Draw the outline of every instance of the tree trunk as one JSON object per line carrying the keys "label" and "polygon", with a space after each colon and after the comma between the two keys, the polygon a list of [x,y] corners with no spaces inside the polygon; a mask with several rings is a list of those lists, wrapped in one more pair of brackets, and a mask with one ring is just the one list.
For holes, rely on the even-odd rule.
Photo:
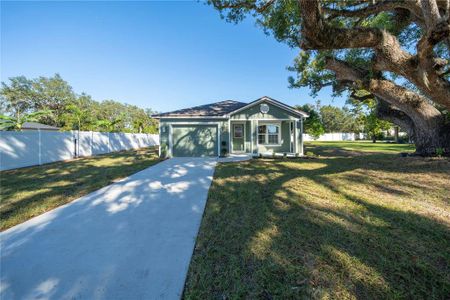
{"label": "tree trunk", "polygon": [[434,127],[424,128],[417,132],[414,138],[414,143],[416,147],[416,153],[426,156],[431,156],[437,154],[438,150],[442,150],[446,156],[450,156],[450,129],[448,125],[439,125]]}
{"label": "tree trunk", "polygon": [[388,80],[380,79],[376,79],[364,80],[366,74],[362,71],[354,68],[346,63],[335,59],[329,59],[326,63],[326,68],[336,73],[336,78],[340,81],[358,83],[356,87],[360,89],[365,89],[374,95],[377,99],[381,99],[388,104],[388,108],[390,112],[395,111],[401,112],[407,117],[402,120],[398,119],[399,116],[390,116],[395,125],[403,126],[399,121],[403,121],[403,125],[414,129],[414,135],[413,139],[416,146],[416,150],[417,154],[428,156],[436,154],[436,150],[442,148],[446,154],[450,154],[450,130],[449,126],[445,124],[444,118],[441,112],[429,103],[428,99]]}
{"label": "tree trunk", "polygon": [[399,128],[398,126],[394,126],[394,139],[395,143],[399,143]]}

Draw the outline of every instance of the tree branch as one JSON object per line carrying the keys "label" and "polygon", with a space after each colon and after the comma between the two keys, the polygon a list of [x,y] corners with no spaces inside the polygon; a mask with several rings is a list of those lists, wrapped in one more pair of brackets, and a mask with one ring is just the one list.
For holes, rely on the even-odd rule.
{"label": "tree branch", "polygon": [[263,12],[275,2],[277,0],[269,0],[265,3],[259,7],[256,3],[256,1],[244,1],[233,3],[228,1],[224,2],[219,0],[211,0],[211,3],[218,9],[236,9],[245,8],[249,10],[254,10],[259,13]]}
{"label": "tree branch", "polygon": [[379,97],[403,111],[413,120],[416,126],[421,124],[425,126],[424,122],[439,121],[442,115],[434,106],[430,104],[426,98],[388,80],[380,79],[366,79],[367,71],[363,70],[357,69],[345,62],[334,58],[327,58],[324,66],[331,71],[335,72],[337,80],[350,81],[353,83],[353,88],[358,89],[365,89],[377,97]]}
{"label": "tree branch", "polygon": [[365,95],[361,96],[359,96],[357,95],[355,90],[353,90],[350,95],[350,97],[357,100],[362,102],[366,100],[369,100],[374,99],[374,95],[370,94]]}
{"label": "tree branch", "polygon": [[414,138],[414,124],[410,117],[401,111],[397,109],[381,98],[377,97],[377,102],[376,113],[378,118],[391,122],[400,127],[401,129],[406,131],[410,137]]}
{"label": "tree branch", "polygon": [[416,3],[418,2],[408,0],[404,1],[400,0],[386,0],[358,9],[351,10],[345,9],[347,10],[331,9],[323,6],[323,11],[329,15],[328,19],[333,19],[337,17],[357,17],[364,18],[369,16],[375,14],[386,11],[393,11],[399,9],[405,9],[411,12],[416,18],[420,22],[424,21],[423,20],[421,12],[421,7]]}
{"label": "tree branch", "polygon": [[351,29],[343,28],[337,28],[328,25],[322,17],[322,10],[317,0],[299,0],[299,4],[303,15],[302,20],[302,27],[303,39],[301,42],[301,47],[306,50],[314,49],[315,50],[338,49],[351,48],[366,48],[374,47],[380,42],[381,36],[381,30],[376,28],[355,28]]}

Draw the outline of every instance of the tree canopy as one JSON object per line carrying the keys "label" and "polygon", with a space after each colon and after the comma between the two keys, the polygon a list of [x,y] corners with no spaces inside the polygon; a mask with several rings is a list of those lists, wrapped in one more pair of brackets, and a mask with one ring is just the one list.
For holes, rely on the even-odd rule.
{"label": "tree canopy", "polygon": [[274,36],[277,40],[301,49],[300,53],[290,69],[297,74],[289,79],[291,87],[300,87],[309,86],[314,94],[325,86],[331,86],[336,95],[347,91],[352,99],[361,101],[372,99],[376,102],[376,116],[397,124],[412,135],[418,153],[427,155],[443,148],[448,152],[450,145],[450,134],[448,112],[450,108],[450,25],[449,21],[450,5],[448,0],[343,0],[285,0],[209,0],[210,4],[220,11],[222,16],[231,22],[238,22],[250,15],[254,17],[257,23],[265,32]]}
{"label": "tree canopy", "polygon": [[0,92],[1,109],[6,115],[2,117],[4,128],[19,129],[21,122],[33,120],[49,125],[60,127],[65,130],[78,130],[108,131],[138,133],[158,133],[158,122],[150,117],[154,112],[150,109],[143,109],[133,105],[125,104],[112,100],[96,101],[90,96],[84,93],[76,94],[68,83],[62,79],[58,73],[54,77],[42,77],[31,79],[21,76],[9,78],[9,83],[2,82]]}

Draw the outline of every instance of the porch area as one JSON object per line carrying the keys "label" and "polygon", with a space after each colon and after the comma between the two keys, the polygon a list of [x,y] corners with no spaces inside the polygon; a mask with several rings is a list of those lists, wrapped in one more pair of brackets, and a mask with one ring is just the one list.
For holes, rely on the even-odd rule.
{"label": "porch area", "polygon": [[252,119],[248,120],[229,120],[230,138],[229,152],[231,155],[246,154],[253,156],[260,156],[281,157],[286,156],[293,157],[298,156],[303,154],[302,127],[302,122],[298,119]]}

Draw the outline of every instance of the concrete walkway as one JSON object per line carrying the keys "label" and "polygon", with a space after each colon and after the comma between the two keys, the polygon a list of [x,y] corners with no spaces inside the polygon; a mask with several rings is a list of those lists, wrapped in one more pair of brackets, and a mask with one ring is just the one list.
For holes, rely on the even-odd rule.
{"label": "concrete walkway", "polygon": [[66,205],[51,211],[1,233],[1,276],[0,299],[176,299],[180,298],[207,197],[217,159],[211,158],[173,158],[139,172],[122,181],[103,188]]}

